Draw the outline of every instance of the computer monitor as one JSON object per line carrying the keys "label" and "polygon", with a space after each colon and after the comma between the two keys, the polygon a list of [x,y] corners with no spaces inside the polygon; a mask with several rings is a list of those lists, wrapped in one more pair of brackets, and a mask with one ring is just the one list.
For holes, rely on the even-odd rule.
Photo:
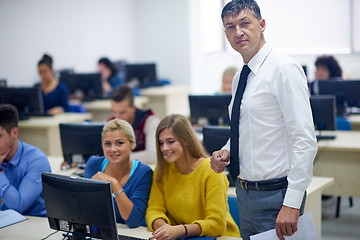
{"label": "computer monitor", "polygon": [[189,95],[190,112],[192,124],[197,124],[199,119],[202,118],[208,119],[206,124],[215,125],[223,124],[228,125],[229,123],[229,119],[228,106],[231,100],[232,95],[228,94],[222,95]]}
{"label": "computer monitor", "polygon": [[319,95],[336,95],[336,101],[337,115],[342,116],[347,115],[347,107],[360,107],[360,80],[343,80],[337,81],[328,80],[324,81],[318,81],[319,91]]}
{"label": "computer monitor", "polygon": [[59,80],[66,84],[71,94],[78,94],[82,96],[82,100],[85,101],[90,101],[103,98],[103,91],[101,75],[98,73],[84,73],[80,74],[68,74],[62,75]]}
{"label": "computer monitor", "polygon": [[4,88],[7,87],[7,80],[5,79],[0,79],[0,88]]}
{"label": "computer monitor", "polygon": [[92,155],[103,155],[102,144],[101,145],[102,138],[101,134],[105,123],[88,122],[90,123],[60,123],[60,132],[61,142],[64,160],[71,165],[74,156],[82,156],[79,162],[86,162],[88,158]]}
{"label": "computer monitor", "polygon": [[117,240],[118,238],[114,209],[111,187],[110,182],[101,181],[89,179],[59,175],[50,173],[42,173],[42,179],[43,195],[50,228],[70,233],[72,233],[72,240],[82,240],[89,239],[89,237],[107,240]]}
{"label": "computer monitor", "polygon": [[320,131],[320,134],[317,136],[318,140],[321,139],[332,139],[336,137],[334,136],[325,136],[321,134],[321,131],[328,130],[335,130],[336,128],[336,108],[335,101],[336,103],[335,96],[333,95],[320,95],[316,96],[311,96],[310,99],[310,103],[313,117],[314,125],[316,130]]}
{"label": "computer monitor", "polygon": [[30,116],[43,115],[45,114],[44,109],[43,97],[40,89],[35,87],[31,88],[25,87],[18,87],[20,88],[12,87],[6,88],[0,88],[0,103],[5,104],[10,104],[14,105],[17,109],[19,113],[19,120],[27,120]]}
{"label": "computer monitor", "polygon": [[125,74],[126,82],[131,85],[129,86],[143,88],[156,85],[157,82],[156,65],[155,63],[147,63],[145,64],[126,64],[125,67]]}

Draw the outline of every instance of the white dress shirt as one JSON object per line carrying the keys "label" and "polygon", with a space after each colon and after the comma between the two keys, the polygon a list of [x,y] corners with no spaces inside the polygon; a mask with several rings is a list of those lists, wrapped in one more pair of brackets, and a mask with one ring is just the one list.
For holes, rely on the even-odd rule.
{"label": "white dress shirt", "polygon": [[[248,65],[251,70],[247,82],[240,109],[239,144],[240,178],[252,181],[265,180],[287,176],[288,186],[283,205],[295,208],[300,208],[305,191],[312,179],[313,167],[313,161],[317,152],[317,146],[310,103],[306,77],[301,66],[292,59],[273,50],[267,42],[254,57],[249,61]],[[232,90],[232,99],[229,106],[229,113],[231,113],[233,103],[239,79],[240,71],[233,77]],[[229,140],[223,149],[229,150],[230,146]]]}

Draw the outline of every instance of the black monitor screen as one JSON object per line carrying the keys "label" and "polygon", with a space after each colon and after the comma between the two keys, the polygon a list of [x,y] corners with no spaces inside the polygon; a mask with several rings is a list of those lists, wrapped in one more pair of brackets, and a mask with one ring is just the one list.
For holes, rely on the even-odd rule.
{"label": "black monitor screen", "polygon": [[138,87],[142,88],[152,86],[156,84],[157,80],[156,68],[156,64],[152,63],[147,63],[149,64],[129,64],[125,65],[125,70],[126,82],[131,84],[134,87]]}
{"label": "black monitor screen", "polygon": [[320,131],[323,130],[335,130],[336,126],[335,122],[336,118],[335,96],[331,95],[319,95],[317,96],[312,96],[310,97],[310,101],[315,129]]}
{"label": "black monitor screen", "polygon": [[39,115],[44,115],[44,110],[43,97],[40,88],[17,88],[9,87],[7,88],[0,88],[0,103],[11,104],[15,106],[18,110],[19,114],[19,119],[22,120],[28,119],[30,116]]}
{"label": "black monitor screen", "polygon": [[208,119],[208,123],[211,125],[219,125],[219,119],[223,120],[223,123],[228,124],[229,122],[228,106],[231,100],[231,94],[224,95],[189,95],[190,112],[191,118],[191,122],[196,125],[198,118],[204,118]]}
{"label": "black monitor screen", "polygon": [[89,122],[91,123],[60,123],[60,130],[61,142],[64,160],[70,164],[72,163],[72,155],[82,155],[84,160],[86,160],[92,155],[102,155],[103,153],[101,141],[101,135],[104,123]]}
{"label": "black monitor screen", "polygon": [[360,107],[360,80],[346,80],[334,81],[329,80],[325,81],[318,81],[319,87],[319,95],[335,95],[336,99],[337,115],[342,116],[346,114],[346,106],[353,107]]}
{"label": "black monitor screen", "polygon": [[82,100],[87,101],[89,101],[97,99],[102,99],[103,97],[103,91],[101,75],[98,73],[91,73],[89,74],[65,74],[61,76],[60,81],[64,82],[67,86],[68,87],[71,94],[78,94],[82,95]]}
{"label": "black monitor screen", "polygon": [[106,240],[111,240],[118,239],[111,188],[110,183],[96,180],[66,176],[49,173],[43,173],[42,177],[43,195],[50,228],[66,232],[72,232],[72,240],[83,239],[89,237],[98,238]]}

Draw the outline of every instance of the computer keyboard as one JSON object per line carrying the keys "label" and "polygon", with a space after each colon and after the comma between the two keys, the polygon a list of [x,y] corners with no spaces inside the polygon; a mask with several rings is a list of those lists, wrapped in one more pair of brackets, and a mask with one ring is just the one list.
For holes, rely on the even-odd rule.
{"label": "computer keyboard", "polygon": [[118,235],[118,240],[149,240],[146,238],[140,238],[128,236],[122,235]]}
{"label": "computer keyboard", "polygon": [[332,140],[336,138],[336,136],[334,135],[317,135],[317,137],[316,135],[317,141],[324,140]]}

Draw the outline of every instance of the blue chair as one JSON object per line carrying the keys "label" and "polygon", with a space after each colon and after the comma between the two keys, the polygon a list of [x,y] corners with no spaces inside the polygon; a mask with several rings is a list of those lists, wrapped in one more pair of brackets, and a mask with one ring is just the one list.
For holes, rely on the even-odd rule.
{"label": "blue chair", "polygon": [[[352,130],[352,126],[350,122],[346,118],[342,117],[336,117],[336,130],[341,131],[350,131]],[[342,196],[338,196],[337,199],[336,214],[336,218],[338,218],[340,213],[341,197]],[[349,204],[351,208],[353,205],[353,198],[351,197],[349,197]]]}
{"label": "blue chair", "polygon": [[231,215],[238,227],[239,229],[240,227],[240,219],[238,206],[236,197],[228,196],[228,200],[229,210]]}

